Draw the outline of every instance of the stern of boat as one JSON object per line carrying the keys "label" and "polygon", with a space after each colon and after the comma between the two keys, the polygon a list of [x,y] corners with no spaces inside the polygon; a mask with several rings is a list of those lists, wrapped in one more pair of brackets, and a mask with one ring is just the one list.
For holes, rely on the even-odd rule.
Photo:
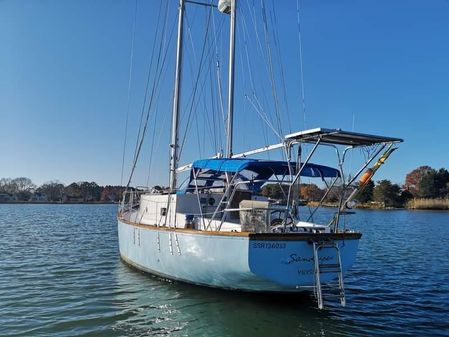
{"label": "stern of boat", "polygon": [[[337,278],[340,271],[342,275],[354,264],[361,235],[360,233],[323,233],[319,234],[307,233],[300,233],[296,234],[250,234],[248,261],[251,272],[258,276],[283,286],[291,288],[312,287],[316,286],[316,272],[320,273],[320,281],[325,283]],[[318,263],[314,262],[317,257]]]}

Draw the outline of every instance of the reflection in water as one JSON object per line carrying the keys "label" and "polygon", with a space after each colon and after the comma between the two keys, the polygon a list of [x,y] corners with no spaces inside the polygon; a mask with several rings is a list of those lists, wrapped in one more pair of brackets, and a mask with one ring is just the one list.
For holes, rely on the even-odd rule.
{"label": "reflection in water", "polygon": [[[111,205],[2,205],[0,211],[0,336],[16,337],[41,336],[245,336],[384,336],[449,335],[449,262],[447,256],[449,241],[449,212],[373,211],[357,210],[356,214],[345,218],[346,222],[363,233],[356,264],[345,277],[347,308],[342,308],[337,302],[327,301],[325,310],[319,311],[311,293],[295,295],[271,295],[240,293],[210,289],[162,280],[132,269],[119,259],[117,241],[116,207]],[[316,217],[329,216],[333,209],[327,209]]]}
{"label": "reflection in water", "polygon": [[117,269],[117,278],[118,288],[126,291],[116,295],[117,305],[131,315],[114,326],[114,332],[136,335],[154,334],[180,336],[259,336],[263,335],[280,336],[317,335],[323,336],[332,335],[347,335],[351,328],[342,323],[328,310],[318,311],[312,293],[307,292],[300,294],[256,294],[226,291],[189,285],[160,279],[140,272],[123,263]]}

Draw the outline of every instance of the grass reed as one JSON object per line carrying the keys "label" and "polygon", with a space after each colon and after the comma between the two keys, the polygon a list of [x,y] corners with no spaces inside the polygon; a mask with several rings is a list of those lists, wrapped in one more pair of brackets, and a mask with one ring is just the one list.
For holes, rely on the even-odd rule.
{"label": "grass reed", "polygon": [[417,198],[415,199],[411,199],[407,204],[407,208],[411,209],[430,210],[449,210],[449,199],[431,199]]}

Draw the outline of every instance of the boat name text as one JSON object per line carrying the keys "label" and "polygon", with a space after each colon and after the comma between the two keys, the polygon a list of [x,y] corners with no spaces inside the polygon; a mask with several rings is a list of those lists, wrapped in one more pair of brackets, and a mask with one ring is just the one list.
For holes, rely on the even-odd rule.
{"label": "boat name text", "polygon": [[[288,264],[289,264],[305,262],[307,263],[315,261],[313,257],[307,258],[300,256],[294,253],[291,253],[289,257],[290,259],[283,263]],[[323,256],[319,257],[319,259],[320,262],[329,261],[333,259],[333,257],[331,256]]]}

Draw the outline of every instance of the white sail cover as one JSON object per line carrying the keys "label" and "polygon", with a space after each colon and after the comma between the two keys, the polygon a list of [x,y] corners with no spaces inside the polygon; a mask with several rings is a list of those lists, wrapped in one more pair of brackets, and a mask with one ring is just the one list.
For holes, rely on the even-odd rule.
{"label": "white sail cover", "polygon": [[223,13],[228,14],[231,12],[231,4],[232,0],[219,0],[218,5],[218,10]]}

